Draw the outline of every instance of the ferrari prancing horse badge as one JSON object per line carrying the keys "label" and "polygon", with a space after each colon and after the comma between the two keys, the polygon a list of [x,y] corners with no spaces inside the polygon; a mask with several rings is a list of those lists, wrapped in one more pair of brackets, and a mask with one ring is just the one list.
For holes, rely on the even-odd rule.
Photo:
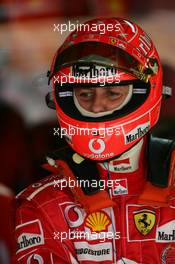
{"label": "ferrari prancing horse badge", "polygon": [[134,212],[134,219],[135,225],[137,229],[141,234],[145,236],[149,234],[153,228],[155,224],[155,218],[156,220],[155,213],[155,212],[150,210],[144,209],[137,211]]}

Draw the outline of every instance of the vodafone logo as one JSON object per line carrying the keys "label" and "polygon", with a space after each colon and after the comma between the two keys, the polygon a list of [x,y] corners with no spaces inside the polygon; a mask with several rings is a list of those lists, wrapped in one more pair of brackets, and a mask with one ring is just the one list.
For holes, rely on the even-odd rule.
{"label": "vodafone logo", "polygon": [[[71,204],[67,206],[66,207],[64,211],[64,215],[70,228],[75,228],[81,225],[84,221],[85,214],[81,208],[76,206],[75,204]],[[73,215],[77,215],[76,216],[74,219]]]}
{"label": "vodafone logo", "polygon": [[93,153],[97,154],[101,154],[105,149],[105,142],[101,139],[91,139],[89,142],[89,148]]}
{"label": "vodafone logo", "polygon": [[33,263],[33,261],[34,259],[36,263],[40,264],[44,264],[44,260],[43,259],[40,255],[36,254],[32,254],[27,260],[27,264],[29,264]]}

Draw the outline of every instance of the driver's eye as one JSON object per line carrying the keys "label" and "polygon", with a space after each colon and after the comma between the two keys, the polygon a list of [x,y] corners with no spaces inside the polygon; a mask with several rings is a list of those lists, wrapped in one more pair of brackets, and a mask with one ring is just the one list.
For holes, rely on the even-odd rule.
{"label": "driver's eye", "polygon": [[78,97],[80,97],[80,98],[85,100],[86,98],[87,100],[92,98],[94,96],[94,92],[92,91],[83,91],[79,93],[78,92]]}
{"label": "driver's eye", "polygon": [[109,90],[107,93],[108,96],[111,97],[117,98],[121,96],[121,93],[119,92],[117,92]]}

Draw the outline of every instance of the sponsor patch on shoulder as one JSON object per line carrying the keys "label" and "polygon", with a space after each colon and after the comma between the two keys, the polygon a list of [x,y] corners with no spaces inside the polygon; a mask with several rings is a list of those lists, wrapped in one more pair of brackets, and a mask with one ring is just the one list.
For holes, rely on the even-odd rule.
{"label": "sponsor patch on shoulder", "polygon": [[24,223],[24,224],[19,225],[16,227],[17,245],[17,253],[28,249],[36,246],[44,244],[44,237],[42,228],[41,223],[37,218],[36,220]]}

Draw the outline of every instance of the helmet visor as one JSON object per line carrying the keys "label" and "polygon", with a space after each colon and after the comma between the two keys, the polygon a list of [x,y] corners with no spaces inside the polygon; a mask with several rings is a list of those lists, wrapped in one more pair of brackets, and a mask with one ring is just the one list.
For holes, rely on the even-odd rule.
{"label": "helmet visor", "polygon": [[[134,76],[135,77],[145,82],[148,82],[150,76],[154,73],[153,69],[148,66],[149,65],[144,66],[137,60],[127,52],[118,47],[103,43],[99,42],[85,42],[70,46],[65,50],[56,58],[51,74],[51,78],[64,67],[71,66],[71,75],[75,77],[85,77],[96,78],[100,76],[108,76],[116,74],[115,69],[119,69]],[[100,68],[101,71],[98,70],[98,65],[104,66],[104,69]],[[156,66],[158,68],[158,64],[154,65],[154,71]]]}

